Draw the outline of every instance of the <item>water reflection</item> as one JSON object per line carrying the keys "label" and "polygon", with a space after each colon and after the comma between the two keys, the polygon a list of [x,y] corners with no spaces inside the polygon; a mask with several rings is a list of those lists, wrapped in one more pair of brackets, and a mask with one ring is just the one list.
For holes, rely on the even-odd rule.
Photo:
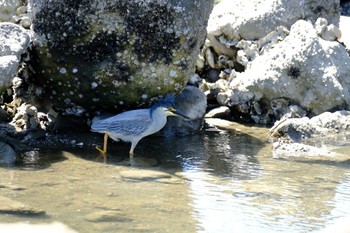
{"label": "water reflection", "polygon": [[[142,140],[138,146],[135,166],[130,166],[128,158],[129,143],[110,143],[108,162],[107,166],[96,160],[97,151],[76,149],[70,153],[58,151],[36,151],[23,155],[23,163],[15,165],[17,169],[0,168],[0,188],[3,195],[46,210],[50,220],[60,221],[69,225],[81,232],[124,232],[285,232],[312,232],[322,228],[343,216],[350,215],[350,164],[346,159],[342,161],[307,161],[273,159],[270,153],[271,149],[265,137],[255,138],[236,131],[211,131],[180,138],[167,138],[149,137]],[[117,213],[116,221],[101,220],[97,219],[91,222],[91,218],[102,211]],[[44,221],[0,215],[0,221],[25,221],[37,222]],[[143,174],[147,176],[157,175],[151,179],[142,179]],[[117,220],[128,219],[127,223]]]}
{"label": "water reflection", "polygon": [[45,169],[51,166],[52,163],[55,163],[60,162],[67,159],[62,155],[62,153],[58,151],[55,152],[51,150],[46,150],[42,151],[36,150],[31,151],[23,152],[17,155],[17,160],[13,167],[14,168],[26,170],[32,170]]}
{"label": "water reflection", "polygon": [[162,151],[155,156],[159,160],[161,164],[166,164],[171,162],[175,165],[180,166],[182,170],[187,171],[201,169],[221,177],[229,177],[240,180],[253,179],[261,175],[260,165],[256,155],[261,149],[265,147],[265,143],[255,138],[243,134],[231,133],[224,131],[211,131],[200,134],[177,138],[166,138],[162,139],[156,138],[146,138],[140,145],[139,152],[140,156],[154,156],[154,154],[149,155],[149,151]]}

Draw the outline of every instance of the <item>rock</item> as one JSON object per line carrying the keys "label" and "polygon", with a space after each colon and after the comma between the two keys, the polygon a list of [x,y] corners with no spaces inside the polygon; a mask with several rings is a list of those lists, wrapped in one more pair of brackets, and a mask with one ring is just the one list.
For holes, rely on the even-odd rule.
{"label": "rock", "polygon": [[339,20],[339,0],[326,1],[308,0],[301,1],[297,0],[286,1],[272,0],[265,1],[262,5],[260,0],[247,1],[241,0],[234,1],[230,0],[224,0],[215,6],[209,19],[207,31],[208,31],[208,38],[211,42],[216,53],[232,56],[233,52],[232,46],[236,46],[241,39],[250,40],[255,40],[263,37],[280,26],[284,26],[288,28],[299,19],[311,20],[314,23],[320,17],[326,18],[330,24],[338,26]]}
{"label": "rock", "polygon": [[38,224],[34,224],[18,222],[19,223],[0,223],[0,232],[5,233],[33,233],[31,232],[40,233],[48,233],[46,232],[55,233],[78,233],[67,226],[62,223],[58,222],[55,222],[47,224],[42,224],[44,223]]}
{"label": "rock", "polygon": [[348,16],[341,16],[340,18],[340,22],[339,26],[342,34],[342,38],[341,36],[340,41],[344,43],[347,49],[350,51],[350,28],[347,26],[350,25],[350,17]]}
{"label": "rock", "polygon": [[16,160],[16,154],[12,147],[7,144],[7,143],[0,141],[0,164],[13,164]]}
{"label": "rock", "polygon": [[346,0],[340,0],[340,6],[341,10],[340,8],[341,15],[348,16],[350,16],[350,2]]}
{"label": "rock", "polygon": [[296,143],[284,142],[283,140],[273,143],[273,148],[272,150],[273,158],[327,158],[333,158],[343,156],[339,154],[334,152],[329,151],[327,148],[320,148],[313,146],[300,143]]}
{"label": "rock", "polygon": [[341,33],[340,29],[336,26],[332,24],[328,25],[328,21],[327,20],[323,18],[320,18],[316,20],[315,24],[315,28],[317,33],[322,39],[330,41],[339,40],[341,37]]}
{"label": "rock", "polygon": [[0,56],[0,92],[3,93],[4,93],[5,88],[10,86],[12,78],[14,77],[17,71],[19,65],[19,61],[17,57],[14,55],[9,55],[5,56]]}
{"label": "rock", "polygon": [[205,118],[225,118],[229,116],[231,112],[229,108],[225,106],[221,106],[221,107],[216,108],[209,111],[205,116]]}
{"label": "rock", "polygon": [[173,177],[169,174],[164,172],[153,170],[146,170],[142,169],[144,170],[129,170],[121,171],[120,174],[122,178],[130,180],[139,181],[157,180],[167,178],[171,178]]}
{"label": "rock", "polygon": [[2,108],[0,108],[0,122],[3,122],[7,120],[7,112]]}
{"label": "rock", "polygon": [[29,129],[18,133],[18,134],[22,134],[21,136],[23,137],[22,142],[28,142],[32,141],[45,139],[46,135],[46,131],[42,129],[38,128],[32,128],[34,129]]}
{"label": "rock", "polygon": [[22,105],[17,108],[16,109],[16,113],[12,120],[10,124],[18,128],[19,129],[25,129],[23,130],[37,128],[39,124],[38,113],[37,109],[36,107],[29,104],[23,103]]}
{"label": "rock", "polygon": [[[149,105],[153,97],[173,92],[180,92],[186,84],[188,79],[194,72],[195,63],[200,47],[204,43],[207,21],[212,8],[212,0],[187,1],[183,0],[167,1],[154,0],[146,1],[133,0],[129,1],[72,1],[50,0],[29,0],[29,7],[32,18],[32,25],[35,35],[33,65],[39,85],[43,86],[48,97],[53,102],[55,106],[64,110],[74,106],[80,106],[87,110],[107,110],[112,111]],[[56,20],[46,20],[53,17]]]}
{"label": "rock", "polygon": [[129,158],[118,163],[118,164],[123,166],[140,167],[153,167],[157,165],[158,163],[158,161],[156,159],[152,158],[139,157],[135,157],[133,158]]}
{"label": "rock", "polygon": [[67,116],[59,114],[55,119],[53,126],[51,130],[55,132],[70,132],[72,128],[76,128],[79,129],[80,132],[85,131],[85,132],[90,131],[89,127],[87,126],[86,121],[79,117],[77,117],[73,115],[67,115]]}
{"label": "rock", "polygon": [[198,131],[202,128],[203,120],[206,111],[207,103],[205,95],[198,88],[194,86],[186,86],[184,90],[180,94],[176,96],[175,103],[176,109],[188,116],[191,120],[184,119],[179,117],[167,117],[167,123],[163,129],[157,134],[166,136],[181,135],[185,135],[192,134]]}
{"label": "rock", "polygon": [[45,211],[41,210],[23,203],[18,201],[16,201],[6,197],[0,196],[0,213],[12,214],[17,215],[44,215],[46,214]]}
{"label": "rock", "polygon": [[301,108],[309,110],[311,114],[317,115],[323,112],[333,109],[341,109],[350,104],[350,58],[343,46],[336,42],[325,41],[319,38],[312,24],[303,20],[300,20],[292,26],[290,33],[285,39],[263,54],[255,59],[251,63],[243,73],[238,73],[236,78],[231,81],[230,85],[233,90],[231,98],[231,103],[236,99],[248,103],[253,100],[268,103],[274,99],[279,98],[286,98],[299,105]]}
{"label": "rock", "polygon": [[1,49],[0,54],[0,94],[4,92],[4,89],[8,87],[12,84],[12,80],[15,76],[21,59],[21,55],[25,52],[28,47],[30,42],[30,38],[29,34],[26,30],[19,26],[15,24],[11,23],[0,23],[0,45]]}
{"label": "rock", "polygon": [[27,16],[23,17],[22,16],[20,23],[21,26],[26,29],[30,29],[31,23],[31,21],[29,17]]}
{"label": "rock", "polygon": [[16,9],[20,4],[20,0],[8,0],[4,1],[0,1],[0,22],[6,22],[11,21],[13,16],[16,15]]}
{"label": "rock", "polygon": [[133,220],[124,216],[124,214],[123,214],[118,211],[99,211],[87,215],[85,216],[85,220],[91,222],[132,222]]}
{"label": "rock", "polygon": [[276,122],[274,126],[270,130],[270,134],[274,137],[278,138],[286,136],[294,141],[300,142],[301,141],[312,138],[316,139],[328,144],[331,144],[337,141],[339,136],[341,138],[345,135],[350,135],[350,111],[338,111],[333,113],[327,112],[311,118],[306,117],[300,118],[285,119]]}

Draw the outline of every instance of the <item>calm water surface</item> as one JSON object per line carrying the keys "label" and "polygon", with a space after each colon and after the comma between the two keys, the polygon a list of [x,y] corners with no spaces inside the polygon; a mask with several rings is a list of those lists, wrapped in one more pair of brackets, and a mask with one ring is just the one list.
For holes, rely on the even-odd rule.
{"label": "calm water surface", "polygon": [[95,160],[97,152],[78,149],[71,151],[35,151],[24,154],[24,161],[12,167],[0,167],[0,195],[22,202],[46,211],[46,217],[23,216],[0,214],[0,222],[13,222],[24,221],[32,223],[59,221],[81,233],[98,232],[316,232],[343,217],[350,216],[350,146],[344,146],[336,150],[348,155],[348,159],[333,160],[293,160],[273,159],[271,155],[271,146],[267,140],[267,129],[253,128],[255,137],[234,131],[209,131],[196,135],[180,138],[163,138],[149,137],[141,141],[136,150],[138,155],[132,162],[128,158],[129,143],[110,143],[108,165]]}

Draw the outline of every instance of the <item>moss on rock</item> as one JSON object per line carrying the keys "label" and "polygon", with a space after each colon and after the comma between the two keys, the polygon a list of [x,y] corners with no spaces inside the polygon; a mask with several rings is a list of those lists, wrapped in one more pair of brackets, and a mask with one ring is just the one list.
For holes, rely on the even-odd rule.
{"label": "moss on rock", "polygon": [[[81,106],[87,110],[125,108],[150,104],[152,98],[170,92],[178,92],[182,90],[188,78],[194,71],[194,63],[199,51],[199,47],[205,39],[206,24],[212,5],[210,1],[201,0],[191,4],[179,0],[171,2],[158,0],[148,1],[130,0],[110,1],[95,1],[81,0],[77,1],[59,0],[39,0],[31,6],[33,10],[33,27],[36,37],[34,52],[33,67],[35,68],[37,84],[45,87],[46,94],[58,108],[68,108],[75,105]],[[201,20],[193,20],[192,14],[200,11]],[[203,8],[208,10],[203,13]]]}

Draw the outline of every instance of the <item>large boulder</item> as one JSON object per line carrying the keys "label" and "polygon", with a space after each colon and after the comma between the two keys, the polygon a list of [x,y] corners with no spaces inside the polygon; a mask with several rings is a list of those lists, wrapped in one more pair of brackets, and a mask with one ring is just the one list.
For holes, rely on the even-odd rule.
{"label": "large boulder", "polygon": [[350,58],[344,47],[336,41],[327,41],[319,37],[315,28],[311,23],[303,20],[298,20],[291,28],[290,34],[282,41],[266,52],[253,60],[244,72],[238,73],[236,78],[229,84],[233,90],[231,97],[232,102],[252,102],[269,103],[274,100],[280,98],[288,99],[292,103],[298,104],[304,109],[308,110],[311,115],[317,115],[328,110],[343,109],[348,109],[350,104]]}
{"label": "large boulder", "polygon": [[37,84],[43,86],[47,96],[57,108],[80,106],[87,110],[103,109],[108,110],[124,109],[148,104],[152,101],[152,97],[171,92],[180,92],[186,84],[188,79],[194,71],[194,63],[205,38],[207,20],[212,9],[213,1],[202,0],[194,1],[179,0],[171,1],[152,0],[148,1],[133,0],[103,1],[93,1],[29,0],[29,7],[32,17],[33,28],[35,35],[35,45],[33,62],[35,71],[35,77]]}
{"label": "large boulder", "polygon": [[316,0],[267,0],[262,3],[260,0],[253,0],[249,1],[239,0],[224,0],[215,6],[208,22],[208,38],[211,42],[215,51],[219,54],[232,55],[233,53],[232,47],[236,45],[241,39],[250,40],[256,40],[261,38],[278,27],[283,26],[288,28],[298,20],[303,19],[315,22],[319,17],[326,18],[328,22],[337,26],[339,23],[339,0],[322,1]]}
{"label": "large boulder", "polygon": [[0,94],[2,94],[7,87],[11,86],[13,78],[14,78],[18,69],[21,59],[21,55],[26,52],[30,42],[30,36],[28,32],[24,29],[16,24],[10,23],[0,23],[0,84]]}

